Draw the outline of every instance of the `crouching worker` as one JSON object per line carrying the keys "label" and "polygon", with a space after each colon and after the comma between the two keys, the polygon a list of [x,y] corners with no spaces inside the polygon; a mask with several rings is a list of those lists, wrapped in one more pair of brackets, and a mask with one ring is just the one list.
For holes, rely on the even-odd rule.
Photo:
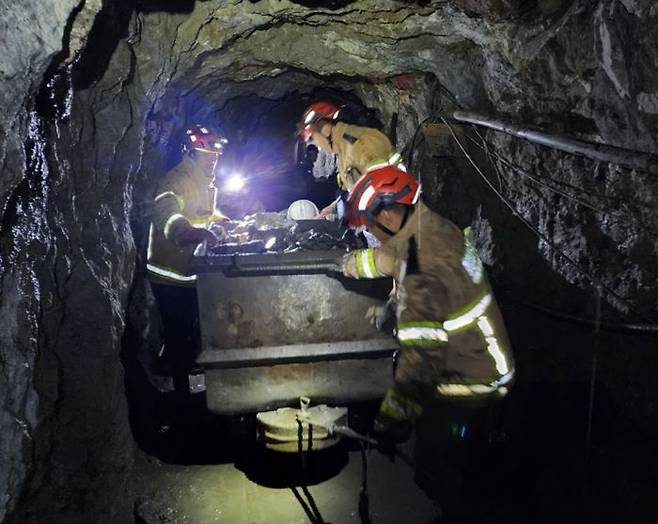
{"label": "crouching worker", "polygon": [[420,186],[411,175],[394,167],[385,167],[367,173],[355,185],[348,198],[347,215],[351,228],[366,228],[381,241],[381,247],[354,251],[346,256],[343,263],[343,275],[358,279],[394,276],[396,288],[397,337],[401,346],[393,385],[387,392],[374,423],[374,432],[382,439],[391,442],[403,442],[409,438],[413,421],[419,417],[428,403],[437,397],[466,405],[486,404],[489,399],[504,397],[514,378],[514,365],[504,324],[476,250],[467,233],[431,210],[419,200]]}

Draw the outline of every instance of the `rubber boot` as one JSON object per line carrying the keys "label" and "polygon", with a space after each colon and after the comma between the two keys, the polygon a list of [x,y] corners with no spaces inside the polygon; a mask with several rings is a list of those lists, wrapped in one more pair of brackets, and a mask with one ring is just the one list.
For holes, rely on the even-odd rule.
{"label": "rubber boot", "polygon": [[410,421],[406,420],[396,420],[380,412],[375,419],[373,423],[373,433],[376,438],[384,443],[393,444],[398,444],[408,441],[411,435],[412,425]]}

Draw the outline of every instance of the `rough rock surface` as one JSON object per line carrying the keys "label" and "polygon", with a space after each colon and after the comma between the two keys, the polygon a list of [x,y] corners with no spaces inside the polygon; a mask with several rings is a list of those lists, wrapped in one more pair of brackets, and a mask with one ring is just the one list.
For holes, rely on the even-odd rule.
{"label": "rough rock surface", "polygon": [[[310,99],[331,94],[364,123],[379,122],[411,158],[415,170],[423,177],[429,202],[461,225],[475,221],[481,251],[500,285],[530,300],[591,317],[593,287],[601,287],[607,317],[657,323],[658,185],[655,177],[575,158],[494,133],[485,133],[489,157],[480,151],[481,139],[471,132],[462,139],[490,179],[521,216],[580,266],[577,270],[521,225],[448,142],[435,144],[416,129],[426,118],[435,121],[460,106],[587,139],[658,154],[658,91],[658,6],[651,0],[558,0],[531,2],[513,0],[355,1],[329,2],[318,8],[311,2],[281,0],[241,1],[75,0],[0,2],[0,81],[0,208],[2,212],[0,247],[0,400],[0,522],[120,522],[130,511],[131,501],[115,498],[130,467],[132,454],[120,355],[131,289],[142,289],[145,216],[155,176],[175,160],[176,138],[188,118],[217,120],[243,147],[256,142],[260,130],[269,133],[273,163],[289,163],[295,117]],[[655,420],[657,407],[648,400],[656,391],[649,378],[638,373],[644,361],[612,356],[605,380],[619,384],[618,401],[646,420]],[[518,359],[527,375],[546,378],[534,356]],[[636,378],[637,385],[624,384],[623,372]]]}

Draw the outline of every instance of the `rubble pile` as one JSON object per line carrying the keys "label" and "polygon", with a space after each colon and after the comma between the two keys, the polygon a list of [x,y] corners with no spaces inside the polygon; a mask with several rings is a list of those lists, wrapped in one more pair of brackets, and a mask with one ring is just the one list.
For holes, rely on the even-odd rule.
{"label": "rubble pile", "polygon": [[292,220],[287,218],[285,210],[280,212],[265,212],[252,214],[239,221],[231,221],[222,223],[227,239],[219,246],[209,249],[207,254],[214,255],[220,255],[242,253],[260,253],[269,252],[286,253],[302,250],[330,250],[334,249],[349,250],[366,247],[366,241],[359,235],[342,227],[340,223],[323,220]]}

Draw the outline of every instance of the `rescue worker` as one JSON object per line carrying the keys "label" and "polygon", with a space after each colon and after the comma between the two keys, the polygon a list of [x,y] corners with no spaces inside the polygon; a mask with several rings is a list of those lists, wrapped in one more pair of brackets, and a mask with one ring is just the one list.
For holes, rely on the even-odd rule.
{"label": "rescue worker", "polygon": [[347,202],[347,217],[351,227],[368,229],[381,243],[381,247],[357,250],[345,256],[343,267],[343,275],[358,279],[394,276],[396,288],[396,332],[401,347],[395,372],[394,384],[385,395],[373,427],[375,433],[392,442],[403,442],[409,438],[413,421],[419,417],[428,403],[436,397],[467,406],[479,404],[505,395],[514,378],[514,364],[503,320],[489,285],[482,263],[470,238],[469,229],[462,231],[451,222],[432,211],[419,199],[420,186],[411,175],[394,167],[385,167],[367,172],[352,189]]}
{"label": "rescue worker", "polygon": [[198,309],[195,283],[196,277],[188,268],[196,247],[205,241],[211,247],[221,240],[221,227],[209,227],[226,219],[216,207],[213,183],[213,175],[216,164],[226,142],[208,127],[196,125],[186,130],[182,161],[164,176],[158,184],[151,217],[147,264],[148,275],[164,327],[164,357],[171,370],[176,392],[186,397],[189,392],[188,370],[192,367],[198,351]]}
{"label": "rescue worker", "polygon": [[[337,184],[343,191],[350,191],[359,179],[363,175],[374,169],[389,165],[405,170],[401,156],[395,149],[388,138],[379,130],[372,128],[350,125],[339,120],[340,109],[331,102],[319,101],[310,105],[303,113],[302,122],[298,124],[301,138],[308,143],[311,139],[323,152],[336,154],[338,166]],[[338,199],[320,212],[319,216],[325,218],[336,214]]]}

